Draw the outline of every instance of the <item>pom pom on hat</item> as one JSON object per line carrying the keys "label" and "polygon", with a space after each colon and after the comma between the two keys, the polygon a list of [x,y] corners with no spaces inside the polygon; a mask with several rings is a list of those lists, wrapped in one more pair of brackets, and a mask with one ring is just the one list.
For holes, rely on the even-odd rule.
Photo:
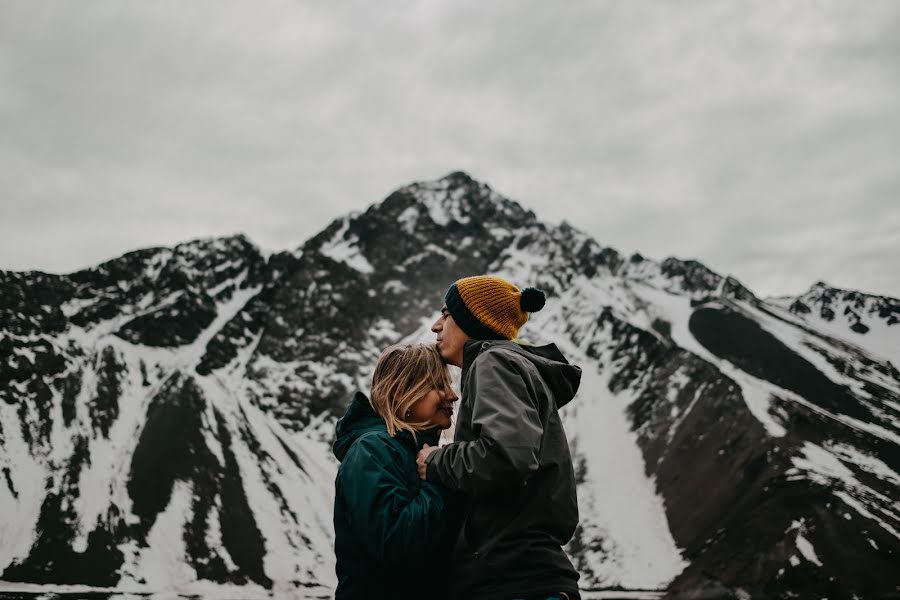
{"label": "pom pom on hat", "polygon": [[526,312],[536,312],[541,310],[545,305],[545,293],[539,289],[529,287],[522,290],[520,302],[521,309]]}

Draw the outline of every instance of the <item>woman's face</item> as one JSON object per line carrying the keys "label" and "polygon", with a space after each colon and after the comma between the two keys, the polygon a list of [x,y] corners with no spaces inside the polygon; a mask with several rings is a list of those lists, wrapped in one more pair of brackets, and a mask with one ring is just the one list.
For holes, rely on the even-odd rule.
{"label": "woman's face", "polygon": [[433,389],[426,395],[415,402],[409,409],[410,416],[408,420],[412,422],[425,422],[431,427],[437,427],[441,429],[448,429],[452,424],[453,405],[459,398],[448,385],[445,389]]}

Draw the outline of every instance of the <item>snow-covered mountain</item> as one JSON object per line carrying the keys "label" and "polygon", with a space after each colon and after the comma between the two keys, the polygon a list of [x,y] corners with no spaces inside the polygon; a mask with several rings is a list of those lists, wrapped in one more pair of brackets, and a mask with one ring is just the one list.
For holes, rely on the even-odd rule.
{"label": "snow-covered mountain", "polygon": [[335,462],[330,453],[333,424],[356,388],[365,389],[380,348],[402,339],[427,339],[447,285],[460,276],[489,272],[548,291],[547,306],[521,332],[532,342],[554,341],[584,372],[583,386],[564,414],[578,470],[581,524],[568,549],[581,572],[583,588],[666,589],[671,597],[884,597],[900,594],[900,341],[900,301],[816,285],[800,298],[760,299],[738,281],[712,272],[700,262],[621,255],[565,223],[555,227],[461,172],[404,187],[362,213],[340,218],[296,250],[265,257],[242,236],[140,250],[72,275],[0,271],[0,577],[13,582],[84,584],[121,590],[202,592],[213,586],[240,586],[240,595],[327,597],[335,585],[331,517]]}

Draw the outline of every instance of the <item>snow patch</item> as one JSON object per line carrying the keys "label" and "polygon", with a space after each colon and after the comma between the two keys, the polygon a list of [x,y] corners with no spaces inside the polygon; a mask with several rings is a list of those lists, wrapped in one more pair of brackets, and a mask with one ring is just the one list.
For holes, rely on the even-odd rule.
{"label": "snow patch", "polygon": [[386,282],[383,287],[384,291],[388,293],[398,293],[408,290],[407,286],[399,280],[393,279]]}
{"label": "snow patch", "polygon": [[455,255],[444,249],[432,243],[428,243],[425,248],[432,253],[441,255],[449,261],[454,262],[457,258]]}
{"label": "snow patch", "polygon": [[468,224],[471,219],[462,208],[460,204],[466,193],[465,188],[459,188],[449,191],[449,182],[438,182],[427,187],[420,187],[416,195],[421,204],[425,207],[432,221],[439,226],[447,226],[452,220],[461,224]]}
{"label": "snow patch", "polygon": [[374,272],[374,268],[362,254],[359,247],[359,239],[354,235],[347,235],[350,223],[349,219],[344,219],[342,226],[335,234],[330,241],[326,242],[320,249],[320,253],[338,262],[341,262],[362,273],[369,274]]}
{"label": "snow patch", "polygon": [[797,548],[806,560],[820,567],[823,566],[816,554],[812,545],[802,534],[798,533],[796,540]]}
{"label": "snow patch", "polygon": [[418,206],[414,204],[403,211],[397,218],[397,220],[403,230],[410,234],[415,233],[415,225],[418,220],[420,215]]}
{"label": "snow patch", "polygon": [[391,321],[387,319],[382,318],[376,320],[370,327],[365,335],[367,339],[379,342],[395,343],[401,336]]}

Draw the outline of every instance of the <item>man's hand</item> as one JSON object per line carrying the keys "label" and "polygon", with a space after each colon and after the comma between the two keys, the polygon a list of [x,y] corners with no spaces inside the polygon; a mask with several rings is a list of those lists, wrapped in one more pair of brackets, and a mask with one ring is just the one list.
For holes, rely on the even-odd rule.
{"label": "man's hand", "polygon": [[425,444],[418,454],[416,459],[418,472],[419,476],[422,480],[426,480],[426,459],[430,454],[439,449],[436,447],[432,447],[427,444]]}

